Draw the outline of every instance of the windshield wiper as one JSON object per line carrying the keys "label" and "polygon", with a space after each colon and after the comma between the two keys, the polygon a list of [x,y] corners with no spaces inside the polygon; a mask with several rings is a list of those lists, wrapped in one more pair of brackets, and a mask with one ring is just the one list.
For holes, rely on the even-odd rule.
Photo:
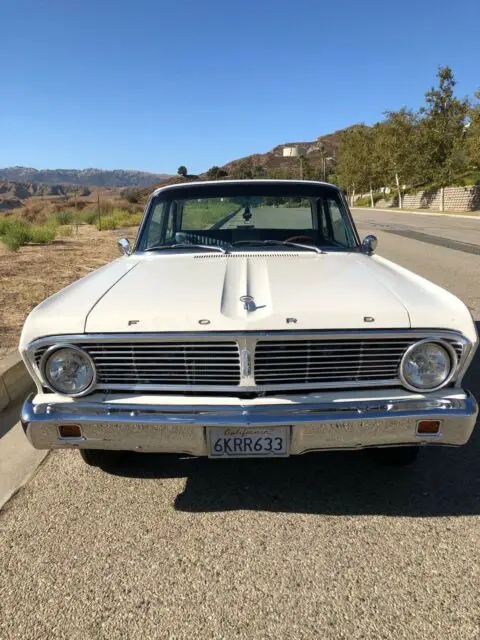
{"label": "windshield wiper", "polygon": [[314,245],[305,244],[294,242],[289,241],[273,240],[240,240],[232,243],[232,246],[241,245],[268,245],[289,246],[306,249],[320,254],[326,253],[318,247]]}
{"label": "windshield wiper", "polygon": [[227,253],[226,249],[217,245],[209,245],[197,243],[178,243],[171,245],[157,245],[144,249],[144,252],[165,250],[182,248],[204,249],[221,252],[222,253]]}

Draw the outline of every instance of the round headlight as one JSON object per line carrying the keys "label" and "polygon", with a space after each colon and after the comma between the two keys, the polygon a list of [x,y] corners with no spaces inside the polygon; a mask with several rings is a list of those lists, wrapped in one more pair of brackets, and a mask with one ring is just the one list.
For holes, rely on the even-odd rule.
{"label": "round headlight", "polygon": [[52,390],[66,395],[73,396],[81,395],[89,391],[94,384],[96,375],[94,363],[88,354],[80,348],[72,345],[56,345],[48,350],[43,357],[41,368],[46,382]]}
{"label": "round headlight", "polygon": [[409,347],[403,356],[400,367],[400,378],[405,387],[414,391],[433,391],[443,386],[449,382],[455,371],[457,363],[456,353],[449,344],[424,340]]}

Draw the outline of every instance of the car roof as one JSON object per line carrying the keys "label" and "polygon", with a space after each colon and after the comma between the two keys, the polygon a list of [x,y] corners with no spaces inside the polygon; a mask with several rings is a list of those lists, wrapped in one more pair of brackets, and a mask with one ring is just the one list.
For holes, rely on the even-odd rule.
{"label": "car roof", "polygon": [[240,184],[238,185],[267,184],[271,185],[274,184],[282,185],[303,184],[311,186],[318,185],[316,186],[327,187],[339,191],[341,190],[336,185],[329,183],[320,181],[306,180],[271,179],[248,179],[244,180],[240,179],[235,179],[231,180],[192,181],[168,185],[158,188],[152,192],[151,197],[155,196],[162,192],[169,190],[179,190],[197,187],[219,185],[227,185]]}

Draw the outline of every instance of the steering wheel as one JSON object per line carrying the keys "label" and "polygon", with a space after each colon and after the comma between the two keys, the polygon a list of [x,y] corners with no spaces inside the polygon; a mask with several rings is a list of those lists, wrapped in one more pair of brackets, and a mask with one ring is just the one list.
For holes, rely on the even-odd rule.
{"label": "steering wheel", "polygon": [[302,242],[306,241],[313,244],[314,240],[310,237],[306,235],[295,235],[286,239],[285,242],[291,242],[298,241]]}

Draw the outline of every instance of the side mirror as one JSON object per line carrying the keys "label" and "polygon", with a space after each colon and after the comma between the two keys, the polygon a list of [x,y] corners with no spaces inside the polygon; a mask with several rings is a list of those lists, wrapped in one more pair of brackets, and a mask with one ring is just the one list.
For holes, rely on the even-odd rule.
{"label": "side mirror", "polygon": [[131,254],[131,248],[129,240],[125,238],[121,238],[123,239],[119,239],[117,243],[120,253],[127,256]]}
{"label": "side mirror", "polygon": [[371,255],[375,253],[378,244],[378,240],[376,236],[372,234],[365,236],[362,242],[362,251],[368,255]]}

